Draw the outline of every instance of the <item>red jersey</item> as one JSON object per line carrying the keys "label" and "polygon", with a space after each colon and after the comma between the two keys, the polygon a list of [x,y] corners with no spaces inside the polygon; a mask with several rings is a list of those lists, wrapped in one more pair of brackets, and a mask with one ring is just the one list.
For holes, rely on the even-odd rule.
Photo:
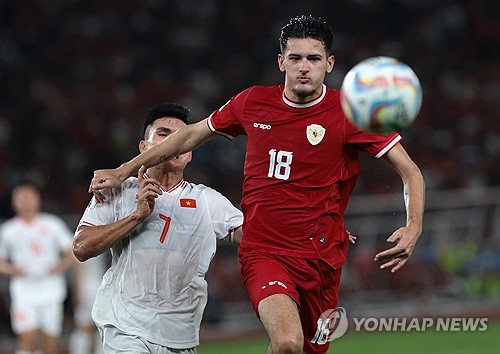
{"label": "red jersey", "polygon": [[248,137],[245,163],[242,202],[244,237],[239,251],[250,250],[306,258],[322,258],[335,267],[341,266],[345,260],[348,241],[342,217],[359,172],[358,151],[362,150],[378,157],[382,156],[402,139],[397,133],[385,135],[365,132],[357,128],[347,120],[341,108],[339,91],[324,86],[320,97],[306,104],[297,104],[285,98],[283,85],[269,87],[255,86],[242,91],[209,117],[208,122],[210,129],[231,139],[242,133]]}

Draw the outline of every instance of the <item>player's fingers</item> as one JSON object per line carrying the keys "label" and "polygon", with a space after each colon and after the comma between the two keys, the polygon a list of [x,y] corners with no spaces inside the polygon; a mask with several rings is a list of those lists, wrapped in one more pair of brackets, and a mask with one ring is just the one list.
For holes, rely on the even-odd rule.
{"label": "player's fingers", "polygon": [[408,259],[408,258],[404,259],[400,259],[396,264],[391,270],[392,274],[393,273],[397,271],[405,265]]}
{"label": "player's fingers", "polygon": [[144,179],[142,184],[141,189],[148,190],[152,190],[156,192],[156,193],[160,195],[163,194],[159,181],[155,180],[157,179],[149,178],[145,178],[147,179]]}
{"label": "player's fingers", "polygon": [[390,261],[385,263],[381,265],[380,264],[380,269],[385,269],[391,267],[397,266],[402,260],[401,258],[396,258],[398,257],[391,259]]}
{"label": "player's fingers", "polygon": [[396,232],[392,234],[386,241],[389,243],[395,242],[400,240],[401,236],[399,235],[400,234]]}
{"label": "player's fingers", "polygon": [[141,185],[144,179],[144,174],[146,170],[145,166],[143,165],[142,165],[139,170],[138,173],[138,179],[139,185]]}
{"label": "player's fingers", "polygon": [[98,203],[101,203],[105,201],[105,196],[98,190],[94,190],[93,193],[95,198]]}
{"label": "player's fingers", "polygon": [[377,254],[376,255],[374,259],[376,261],[389,259],[393,259],[395,257],[399,257],[405,254],[406,252],[398,246],[389,249],[381,252]]}
{"label": "player's fingers", "polygon": [[153,200],[157,198],[159,194],[155,190],[148,186],[145,187],[147,188],[143,190],[139,193],[138,194],[138,199],[141,200]]}

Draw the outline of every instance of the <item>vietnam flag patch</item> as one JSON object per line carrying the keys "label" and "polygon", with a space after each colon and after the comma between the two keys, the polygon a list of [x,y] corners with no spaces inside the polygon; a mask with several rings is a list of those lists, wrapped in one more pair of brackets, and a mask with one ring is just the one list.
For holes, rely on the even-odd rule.
{"label": "vietnam flag patch", "polygon": [[187,198],[183,198],[181,199],[180,200],[180,205],[181,207],[192,208],[196,208],[196,200],[194,199]]}

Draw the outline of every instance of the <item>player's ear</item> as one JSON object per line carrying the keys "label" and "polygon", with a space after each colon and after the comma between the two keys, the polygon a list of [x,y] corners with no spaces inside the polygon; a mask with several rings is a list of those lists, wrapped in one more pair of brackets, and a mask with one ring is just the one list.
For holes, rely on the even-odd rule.
{"label": "player's ear", "polygon": [[141,140],[139,144],[139,151],[142,153],[147,150],[147,145],[145,141],[143,140]]}
{"label": "player's ear", "polygon": [[329,56],[328,55],[327,62],[327,73],[330,73],[333,69],[335,61],[335,58],[333,54]]}
{"label": "player's ear", "polygon": [[279,54],[278,55],[278,59],[277,57],[279,69],[281,72],[285,72],[285,68],[283,64],[284,62],[284,57],[281,53]]}

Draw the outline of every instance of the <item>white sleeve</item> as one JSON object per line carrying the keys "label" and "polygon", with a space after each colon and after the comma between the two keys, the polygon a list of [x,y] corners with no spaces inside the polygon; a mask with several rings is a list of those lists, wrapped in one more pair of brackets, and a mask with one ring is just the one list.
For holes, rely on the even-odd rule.
{"label": "white sleeve", "polygon": [[231,203],[228,199],[218,192],[212,189],[207,187],[203,194],[207,202],[212,228],[218,239],[223,239],[235,229],[243,224],[243,213]]}
{"label": "white sleeve", "polygon": [[92,198],[87,207],[78,225],[93,226],[97,226],[109,224],[115,222],[115,215],[114,211],[115,207],[115,199],[110,190],[107,189],[102,191],[106,198],[104,202],[97,202],[95,197]]}

